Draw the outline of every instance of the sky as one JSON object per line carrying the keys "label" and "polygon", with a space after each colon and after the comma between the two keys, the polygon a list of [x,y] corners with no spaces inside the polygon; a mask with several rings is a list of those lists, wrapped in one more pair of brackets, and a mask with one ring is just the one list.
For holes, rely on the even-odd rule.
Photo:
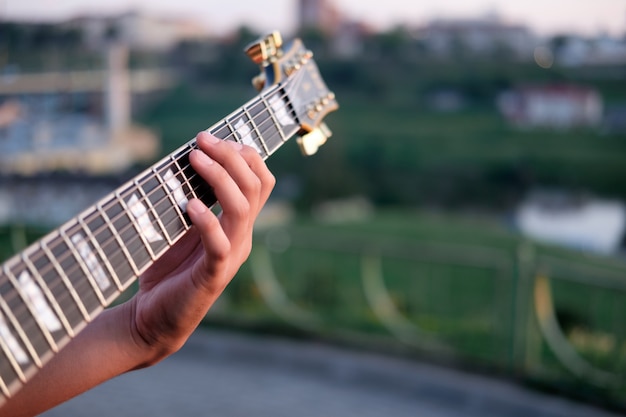
{"label": "sky", "polygon": [[[379,29],[384,29],[400,23],[419,24],[434,18],[473,18],[495,13],[506,22],[525,24],[539,34],[577,33],[588,36],[606,33],[616,36],[626,35],[626,2],[622,0],[436,0],[334,0],[337,8],[350,18],[366,22]],[[245,23],[259,30],[270,30],[277,29],[287,33],[295,28],[297,0],[112,0],[100,1],[70,0],[0,0],[0,18],[27,18],[33,20],[50,20],[68,18],[81,14],[112,13],[127,11],[132,9],[160,15],[196,18],[217,33],[224,33]]]}

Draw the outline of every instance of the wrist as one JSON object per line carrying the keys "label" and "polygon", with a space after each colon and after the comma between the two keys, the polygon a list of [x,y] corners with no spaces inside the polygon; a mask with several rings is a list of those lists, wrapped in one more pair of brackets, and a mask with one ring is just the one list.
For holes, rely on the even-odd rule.
{"label": "wrist", "polygon": [[120,343],[119,347],[120,351],[124,352],[130,366],[128,371],[145,368],[154,365],[173,353],[179,349],[176,347],[170,346],[158,338],[150,338],[145,336],[138,325],[137,300],[136,296],[127,302],[107,311],[111,313],[111,317],[106,318],[116,325],[116,336]]}

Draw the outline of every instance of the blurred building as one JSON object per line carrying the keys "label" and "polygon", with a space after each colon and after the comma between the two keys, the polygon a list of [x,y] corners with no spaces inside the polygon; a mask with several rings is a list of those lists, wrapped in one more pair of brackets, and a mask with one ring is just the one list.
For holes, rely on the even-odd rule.
{"label": "blurred building", "polygon": [[134,164],[152,160],[158,153],[159,141],[154,133],[145,128],[131,123],[131,96],[144,95],[166,88],[172,84],[173,78],[166,73],[155,71],[130,72],[127,67],[127,50],[122,47],[111,47],[108,51],[108,66],[107,70],[57,73],[15,74],[0,78],[0,174],[11,175],[28,175],[58,171],[81,172],[96,175],[120,173]]}
{"label": "blurred building", "polygon": [[514,25],[505,23],[496,18],[486,18],[474,20],[435,20],[424,26],[413,31],[414,37],[422,41],[429,50],[444,56],[452,56],[462,49],[476,55],[489,54],[496,52],[507,52],[518,58],[525,59],[531,57],[537,42],[535,37],[527,27],[520,25]]}
{"label": "blurred building", "polygon": [[206,38],[209,34],[208,29],[196,20],[183,18],[157,17],[135,11],[113,16],[84,16],[73,19],[62,24],[65,28],[77,29],[83,34],[85,43],[96,50],[102,48],[109,43],[112,39],[128,45],[131,49],[157,51],[165,51],[170,49],[178,43],[185,40]]}
{"label": "blurred building", "polygon": [[342,15],[331,0],[299,0],[298,9],[298,15],[299,28],[302,30],[313,29],[317,29],[329,34],[335,34],[338,30],[343,20]]}
{"label": "blurred building", "polygon": [[597,90],[589,87],[577,85],[557,84],[553,85],[542,85],[524,86],[501,94],[497,101],[499,110],[509,122],[517,126],[526,128],[541,127],[560,129],[568,129],[578,127],[595,127],[601,125],[603,114],[603,99]]}
{"label": "blurred building", "polygon": [[626,38],[621,39],[613,38],[609,36],[603,36],[593,39],[589,39],[577,36],[567,36],[561,40],[560,44],[555,47],[554,53],[556,60],[560,65],[573,67],[580,66],[611,65],[621,65],[626,64]]}
{"label": "blurred building", "polygon": [[531,194],[526,201],[521,204],[515,215],[516,223],[522,233],[534,239],[548,243],[604,254],[616,253],[619,249],[626,229],[626,208],[622,202],[583,197],[555,191],[538,191]]}
{"label": "blurred building", "polygon": [[330,45],[332,52],[338,56],[350,58],[363,53],[363,39],[374,32],[371,27],[362,22],[351,20],[344,15],[334,4],[332,0],[299,0],[298,7],[298,19],[299,29],[304,31],[313,29],[318,30],[327,35],[332,37],[332,41]]}
{"label": "blurred building", "polygon": [[113,177],[104,177],[56,175],[40,176],[15,178],[0,176],[0,224],[14,224],[42,226],[48,228],[57,227],[90,206],[120,185],[120,181]]}

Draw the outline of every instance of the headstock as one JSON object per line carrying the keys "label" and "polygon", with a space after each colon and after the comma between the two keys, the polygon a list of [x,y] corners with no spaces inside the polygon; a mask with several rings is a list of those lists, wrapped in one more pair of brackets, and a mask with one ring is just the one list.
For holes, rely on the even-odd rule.
{"label": "headstock", "polygon": [[296,39],[285,46],[279,32],[273,32],[246,46],[245,51],[252,61],[261,66],[261,74],[253,79],[253,84],[259,91],[277,84],[281,85],[289,99],[300,126],[300,136],[297,140],[302,152],[307,156],[315,153],[319,147],[325,143],[332,133],[323,121],[326,115],[332,111],[338,109],[338,104],[333,93],[326,86],[313,59],[313,53],[305,48],[300,39]]}

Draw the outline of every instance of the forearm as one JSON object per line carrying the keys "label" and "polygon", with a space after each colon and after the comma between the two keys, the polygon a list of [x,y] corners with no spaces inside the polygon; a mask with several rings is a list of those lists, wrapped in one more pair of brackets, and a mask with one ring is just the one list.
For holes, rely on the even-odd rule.
{"label": "forearm", "polygon": [[45,366],[0,409],[0,417],[11,416],[30,416],[35,415],[55,406],[105,381],[130,370],[141,366],[147,362],[130,335],[128,313],[132,305],[129,303],[107,310],[101,314],[81,332]]}

